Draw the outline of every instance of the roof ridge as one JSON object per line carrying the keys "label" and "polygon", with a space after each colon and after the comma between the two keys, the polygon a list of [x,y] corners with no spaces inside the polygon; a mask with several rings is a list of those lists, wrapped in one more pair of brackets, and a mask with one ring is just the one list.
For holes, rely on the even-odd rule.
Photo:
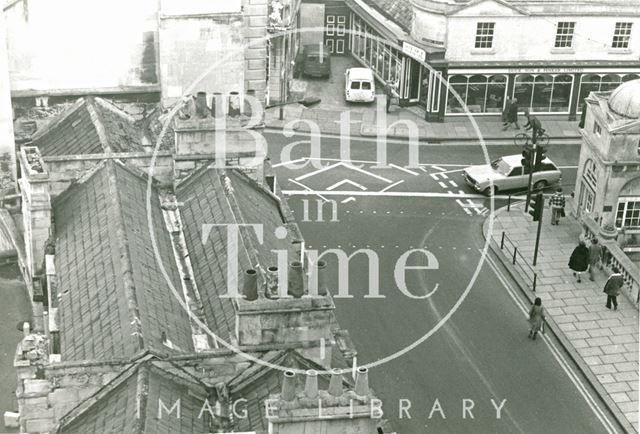
{"label": "roof ridge", "polygon": [[128,113],[122,109],[115,105],[115,103],[109,100],[99,97],[94,97],[94,102],[99,106],[121,117],[125,120],[133,124],[137,121]]}
{"label": "roof ridge", "polygon": [[104,153],[108,154],[114,152],[111,148],[106,130],[103,123],[102,118],[99,112],[94,105],[95,103],[93,96],[86,96],[86,105],[92,124],[93,124],[103,149]]}
{"label": "roof ridge", "polygon": [[48,123],[41,129],[36,131],[32,136],[31,139],[32,142],[37,140],[52,130],[60,124],[67,118],[73,114],[82,107],[85,103],[85,99],[84,97],[78,98],[75,102],[56,116]]}
{"label": "roof ridge", "polygon": [[111,212],[115,229],[109,232],[115,239],[117,246],[122,274],[123,285],[130,319],[131,333],[137,351],[144,350],[145,346],[135,284],[133,278],[132,263],[128,240],[126,234],[122,206],[116,173],[115,174],[116,162],[110,160],[106,165],[107,171],[107,181],[110,200],[112,205]]}

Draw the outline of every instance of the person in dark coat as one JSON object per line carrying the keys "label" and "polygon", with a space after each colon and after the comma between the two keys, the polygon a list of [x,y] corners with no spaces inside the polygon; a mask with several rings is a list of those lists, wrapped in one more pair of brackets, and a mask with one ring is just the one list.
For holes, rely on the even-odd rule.
{"label": "person in dark coat", "polygon": [[539,119],[535,116],[530,113],[529,109],[526,109],[524,113],[528,123],[524,126],[525,130],[532,130],[532,143],[535,144],[537,143],[537,138],[546,131],[543,127]]}
{"label": "person in dark coat", "polygon": [[542,301],[539,297],[535,299],[534,303],[531,308],[529,314],[529,321],[530,325],[529,338],[535,340],[537,334],[541,329],[543,325],[545,318],[545,313],[543,308],[541,305]]}
{"label": "person in dark coat", "polygon": [[605,284],[603,292],[607,294],[606,308],[611,309],[612,303],[616,311],[618,306],[617,297],[620,293],[621,288],[624,284],[624,279],[622,275],[616,267],[612,267],[612,273]]}
{"label": "person in dark coat", "polygon": [[570,257],[569,264],[568,264],[570,269],[573,270],[573,275],[577,277],[577,283],[581,282],[581,273],[587,271],[589,264],[589,250],[586,246],[585,241],[580,241],[578,246],[575,248]]}
{"label": "person in dark coat", "polygon": [[518,122],[518,111],[519,109],[516,98],[510,99],[509,109],[507,115],[507,122],[503,130],[507,130],[512,122],[515,124],[516,129],[520,129]]}
{"label": "person in dark coat", "polygon": [[504,109],[502,113],[502,116],[503,126],[507,126],[508,124],[509,114],[512,103],[512,99],[507,98]]}

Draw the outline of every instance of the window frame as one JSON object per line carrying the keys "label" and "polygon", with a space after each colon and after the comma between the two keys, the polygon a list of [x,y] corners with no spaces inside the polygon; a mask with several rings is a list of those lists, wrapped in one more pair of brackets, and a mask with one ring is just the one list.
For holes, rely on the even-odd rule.
{"label": "window frame", "polygon": [[493,48],[493,40],[495,32],[495,22],[486,22],[477,22],[476,31],[474,42],[474,48],[480,50],[489,50]]}
{"label": "window frame", "polygon": [[614,33],[612,38],[611,49],[629,49],[629,45],[633,26],[633,22],[616,22],[614,28]]}
{"label": "window frame", "polygon": [[[636,229],[640,229],[640,197],[635,196],[619,197],[617,204],[615,218],[615,226],[619,229],[623,228]],[[636,217],[626,215],[630,212],[638,211],[638,216]],[[626,220],[630,220],[630,224],[636,219],[636,225],[626,225]],[[634,208],[629,210],[629,204],[634,204]]]}
{"label": "window frame", "polygon": [[559,21],[556,26],[556,32],[554,44],[554,48],[559,49],[569,49],[573,48],[573,38],[575,31],[576,21]]}
{"label": "window frame", "polygon": [[593,132],[596,136],[601,137],[602,133],[602,128],[598,122],[596,121],[594,121]]}

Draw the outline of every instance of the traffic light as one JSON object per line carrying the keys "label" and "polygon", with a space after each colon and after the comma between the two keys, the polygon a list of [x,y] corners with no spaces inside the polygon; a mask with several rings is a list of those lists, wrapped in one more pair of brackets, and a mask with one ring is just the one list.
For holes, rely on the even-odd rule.
{"label": "traffic light", "polygon": [[534,165],[534,171],[536,171],[540,170],[541,165],[542,161],[546,158],[546,150],[547,149],[542,146],[538,145],[536,148],[535,162]]}
{"label": "traffic light", "polygon": [[539,221],[541,218],[544,205],[544,197],[542,193],[539,193],[530,199],[529,205],[529,209],[528,213],[533,217],[533,221]]}
{"label": "traffic light", "polygon": [[522,157],[521,164],[525,169],[530,169],[532,163],[533,151],[533,147],[528,145],[526,145],[523,149],[522,153]]}

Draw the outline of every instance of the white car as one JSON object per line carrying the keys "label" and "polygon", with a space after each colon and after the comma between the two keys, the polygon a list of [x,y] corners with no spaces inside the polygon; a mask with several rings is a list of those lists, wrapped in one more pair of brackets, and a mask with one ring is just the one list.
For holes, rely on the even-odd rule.
{"label": "white car", "polygon": [[[477,191],[481,192],[487,195],[494,194],[498,191],[521,189],[526,188],[528,184],[529,172],[524,170],[521,163],[522,159],[522,155],[518,154],[516,155],[504,156],[495,160],[489,165],[475,165],[467,167],[463,171],[463,176],[467,184]],[[532,184],[534,190],[538,190],[552,184],[560,182],[561,178],[561,172],[553,162],[546,157],[541,163],[540,169],[532,174]],[[491,179],[493,182],[493,191],[490,184]]]}
{"label": "white car", "polygon": [[349,102],[373,102],[375,99],[375,81],[372,70],[369,68],[351,68],[346,70],[345,75],[345,100]]}

